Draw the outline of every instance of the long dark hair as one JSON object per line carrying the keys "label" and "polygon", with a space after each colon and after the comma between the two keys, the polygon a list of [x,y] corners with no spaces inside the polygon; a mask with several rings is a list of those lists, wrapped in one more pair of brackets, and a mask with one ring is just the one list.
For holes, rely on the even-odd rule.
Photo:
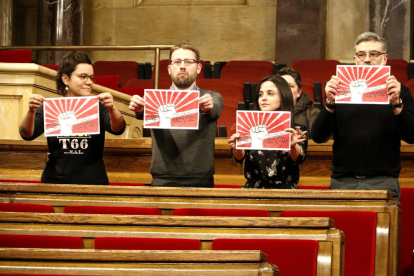
{"label": "long dark hair", "polygon": [[74,52],[76,53],[71,53],[65,56],[61,62],[59,66],[58,72],[56,77],[56,81],[57,91],[60,95],[64,96],[67,94],[66,87],[65,83],[62,80],[62,75],[65,74],[69,76],[70,78],[70,75],[76,68],[78,64],[82,64],[83,63],[92,65],[92,63],[88,56],[85,53],[81,52]]}
{"label": "long dark hair", "polygon": [[291,90],[287,82],[284,78],[277,76],[268,76],[261,80],[256,89],[254,102],[255,100],[255,107],[254,105],[255,110],[261,110],[258,101],[259,103],[259,94],[261,86],[264,82],[269,81],[273,82],[277,88],[280,96],[280,107],[278,111],[289,111],[293,113],[294,107],[293,102],[293,98]]}

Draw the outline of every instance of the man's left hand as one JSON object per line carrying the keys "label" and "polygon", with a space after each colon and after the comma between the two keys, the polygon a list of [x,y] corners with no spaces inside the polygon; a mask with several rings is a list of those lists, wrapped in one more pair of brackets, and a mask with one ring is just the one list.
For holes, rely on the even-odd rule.
{"label": "man's left hand", "polygon": [[401,86],[400,82],[393,76],[391,76],[387,78],[386,83],[387,89],[387,93],[389,96],[390,102],[392,105],[396,105],[399,104],[400,100],[400,96]]}

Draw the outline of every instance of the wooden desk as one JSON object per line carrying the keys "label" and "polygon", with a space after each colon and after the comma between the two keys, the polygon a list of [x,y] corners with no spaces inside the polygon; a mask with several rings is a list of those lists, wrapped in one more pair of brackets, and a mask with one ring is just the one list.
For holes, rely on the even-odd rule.
{"label": "wooden desk", "polygon": [[[109,139],[105,140],[104,161],[110,182],[140,183],[149,184],[152,180],[149,170],[151,163],[151,138],[138,138],[136,139]],[[0,140],[0,179],[21,180],[39,180],[46,163],[48,150],[46,141],[38,141]],[[331,174],[330,170],[332,159],[332,142],[317,144],[310,140],[308,150],[308,160],[300,168],[300,186],[329,186]],[[215,184],[231,184],[243,186],[245,182],[242,165],[236,163],[231,157],[229,147],[225,138],[216,138],[215,151]],[[401,187],[414,187],[414,146],[403,143],[401,148],[402,154],[402,169],[400,179]]]}
{"label": "wooden desk", "polygon": [[224,217],[191,217],[157,216],[109,215],[97,215],[53,213],[28,213],[0,212],[0,234],[53,235],[62,235],[82,237],[84,241],[83,243],[86,249],[93,248],[95,237],[135,237],[158,238],[177,238],[198,239],[202,241],[201,250],[211,250],[212,240],[219,238],[248,239],[297,239],[316,240],[319,244],[318,249],[317,266],[318,276],[343,275],[344,249],[344,237],[342,231],[333,228],[334,222],[328,218],[246,218]]}
{"label": "wooden desk", "polygon": [[62,269],[70,271],[71,275],[178,275],[224,275],[228,276],[251,275],[275,276],[279,275],[277,266],[267,263],[267,255],[260,251],[146,251],[124,250],[94,250],[82,249],[78,250],[62,249],[40,249],[18,248],[0,248],[0,272],[5,273],[41,273],[46,274],[61,273]]}
{"label": "wooden desk", "polygon": [[400,213],[400,206],[391,199],[391,194],[386,191],[294,190],[229,189],[184,188],[136,187],[129,187],[78,185],[0,183],[0,202],[49,204],[55,206],[55,211],[60,212],[64,206],[75,205],[120,206],[150,207],[162,209],[162,214],[169,215],[173,209],[182,208],[206,208],[229,209],[257,209],[270,211],[272,216],[277,216],[282,211],[292,210],[347,211],[369,211],[377,213],[376,255],[375,266],[378,275],[397,275],[398,267],[397,255],[399,251]]}

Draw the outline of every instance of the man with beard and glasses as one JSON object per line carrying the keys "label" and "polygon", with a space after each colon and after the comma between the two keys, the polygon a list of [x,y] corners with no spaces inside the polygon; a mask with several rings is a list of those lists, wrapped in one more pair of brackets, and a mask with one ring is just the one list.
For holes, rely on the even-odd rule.
{"label": "man with beard and glasses", "polygon": [[[223,105],[223,100],[221,95],[216,92],[200,89],[196,84],[197,75],[201,72],[200,53],[194,46],[187,44],[178,44],[171,48],[169,57],[170,63],[168,70],[172,80],[171,90],[197,90],[200,92],[199,105],[199,130],[173,129],[151,129],[152,145],[152,159],[150,171],[153,178],[151,185],[156,186],[183,187],[213,187],[214,183],[213,176],[215,172],[214,163],[214,153],[215,139],[217,131],[217,120],[220,116]],[[136,118],[142,120],[145,103],[144,99],[136,95],[131,98],[129,109],[136,112]]]}
{"label": "man with beard and glasses", "polygon": [[[394,200],[398,200],[400,195],[400,188],[398,177],[401,170],[400,153],[401,140],[410,143],[414,143],[414,129],[413,98],[408,88],[400,84],[394,76],[389,76],[386,81],[386,87],[390,105],[368,104],[335,104],[335,99],[339,86],[339,79],[334,75],[325,87],[326,99],[326,104],[317,117],[312,128],[312,139],[319,144],[325,142],[333,136],[334,141],[333,148],[333,163],[330,189],[381,190],[389,190],[392,194]],[[385,66],[388,58],[386,41],[376,33],[365,32],[356,39],[354,46],[355,53],[354,58],[356,65],[370,65]]]}

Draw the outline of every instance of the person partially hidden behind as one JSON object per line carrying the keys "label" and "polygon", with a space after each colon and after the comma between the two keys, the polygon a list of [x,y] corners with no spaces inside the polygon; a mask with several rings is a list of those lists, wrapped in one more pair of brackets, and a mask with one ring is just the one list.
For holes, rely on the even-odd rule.
{"label": "person partially hidden behind", "polygon": [[[215,170],[214,163],[214,155],[215,139],[217,131],[217,121],[223,108],[223,100],[221,95],[217,92],[200,89],[196,84],[196,79],[202,68],[199,51],[194,46],[187,44],[178,44],[170,49],[170,63],[168,70],[172,80],[171,90],[200,90],[199,107],[199,130],[167,129],[151,129],[152,145],[152,159],[150,171],[153,178],[151,185],[156,186],[185,187],[213,187]],[[159,111],[160,124],[167,127],[171,125],[171,121],[176,111],[174,105],[168,105],[160,106]],[[136,113],[136,118],[142,120],[145,103],[144,99],[138,95],[134,95],[131,100],[129,108]]]}
{"label": "person partially hidden behind", "polygon": [[[400,196],[400,187],[398,179],[401,170],[400,153],[401,140],[410,143],[414,143],[414,103],[409,89],[401,84],[393,75],[386,79],[386,87],[390,105],[368,104],[335,104],[335,97],[338,91],[339,79],[334,75],[326,85],[325,90],[327,98],[325,107],[321,111],[313,124],[312,139],[317,143],[327,142],[333,135],[334,142],[333,147],[333,163],[330,189],[381,190],[387,190],[391,192],[394,200],[398,200]],[[374,65],[385,66],[388,58],[386,41],[376,33],[365,32],[356,39],[354,47],[355,51],[354,58],[356,65]],[[353,84],[355,92],[364,85],[359,81]]]}
{"label": "person partially hidden behind", "polygon": [[[58,115],[60,127],[60,135],[56,137],[46,137],[50,154],[41,178],[42,183],[69,184],[96,184],[105,185],[109,184],[103,160],[103,153],[105,138],[105,131],[120,136],[124,131],[126,125],[123,116],[114,104],[113,98],[110,93],[102,93],[97,96],[99,103],[100,134],[72,135],[72,127],[77,123],[76,114],[72,111],[63,112]],[[56,79],[58,93],[65,97],[75,97],[90,96],[94,76],[92,63],[86,54],[78,52],[66,56],[60,64]],[[45,98],[40,95],[34,94],[29,97],[29,109],[22,122],[19,129],[21,137],[25,140],[32,140],[44,133],[44,125],[43,102]]]}

